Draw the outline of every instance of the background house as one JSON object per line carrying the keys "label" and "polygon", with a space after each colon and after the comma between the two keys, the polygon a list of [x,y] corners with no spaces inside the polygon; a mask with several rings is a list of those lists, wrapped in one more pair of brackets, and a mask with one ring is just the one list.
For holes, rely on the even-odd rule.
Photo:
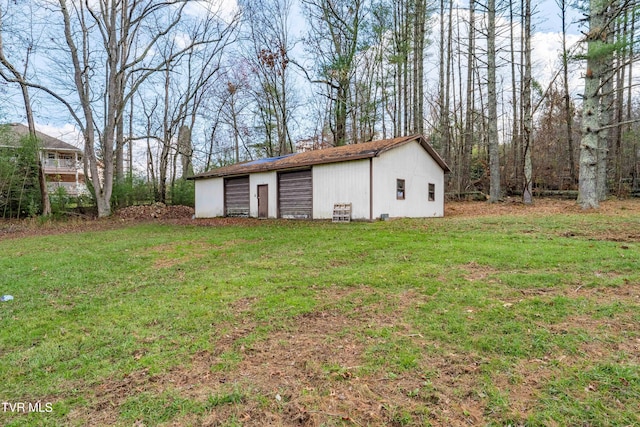
{"label": "background house", "polygon": [[411,136],[312,151],[259,160],[222,167],[194,176],[196,197],[195,205],[196,217],[241,216],[264,218],[287,218],[332,219],[334,204],[351,203],[351,219],[372,220],[386,214],[390,217],[438,217],[444,215],[444,174],[450,170],[443,160],[427,142],[423,136]]}
{"label": "background house", "polygon": [[[60,140],[40,132],[35,132],[40,144],[40,157],[48,184],[49,191],[53,192],[59,187],[63,187],[69,195],[74,196],[88,192],[85,183],[85,177],[82,165],[82,150]],[[11,148],[15,148],[20,146],[20,139],[29,135],[29,130],[27,126],[16,123],[6,125],[6,132],[0,143],[0,147]]]}

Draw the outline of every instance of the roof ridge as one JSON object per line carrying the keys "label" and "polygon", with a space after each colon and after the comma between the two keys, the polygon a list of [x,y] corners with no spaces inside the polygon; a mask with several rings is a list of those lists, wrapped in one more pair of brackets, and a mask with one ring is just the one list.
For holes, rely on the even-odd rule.
{"label": "roof ridge", "polygon": [[417,141],[442,168],[446,172],[450,170],[444,161],[422,135],[409,135],[388,139],[378,140],[308,151],[270,158],[258,159],[248,162],[234,164],[210,170],[190,177],[190,179],[197,179],[217,177],[244,175],[257,172],[264,172],[291,169],[298,169],[307,168],[315,165],[357,160],[375,157],[382,153],[411,141]]}

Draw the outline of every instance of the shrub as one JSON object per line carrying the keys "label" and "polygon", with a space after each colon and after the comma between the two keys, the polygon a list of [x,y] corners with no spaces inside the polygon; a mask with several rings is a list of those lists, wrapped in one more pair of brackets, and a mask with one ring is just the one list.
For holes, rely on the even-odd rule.
{"label": "shrub", "polygon": [[195,207],[195,184],[193,181],[189,181],[185,179],[180,179],[175,182],[171,189],[170,199],[172,205],[181,205]]}
{"label": "shrub", "polygon": [[133,205],[146,204],[152,203],[154,200],[152,186],[143,179],[139,177],[131,177],[120,181],[114,182],[112,194],[111,203],[113,208],[120,208]]}
{"label": "shrub", "polygon": [[[20,139],[20,146],[15,148],[0,148],[0,214],[3,218],[34,216],[41,212],[41,197],[39,188],[37,158],[38,154],[38,142],[36,138],[27,137]],[[5,134],[0,133],[0,139],[9,137]]]}

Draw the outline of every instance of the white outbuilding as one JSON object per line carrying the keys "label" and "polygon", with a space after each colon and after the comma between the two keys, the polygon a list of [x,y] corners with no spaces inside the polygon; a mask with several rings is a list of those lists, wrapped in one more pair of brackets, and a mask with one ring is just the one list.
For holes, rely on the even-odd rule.
{"label": "white outbuilding", "polygon": [[351,220],[370,220],[387,217],[440,217],[444,215],[444,176],[450,169],[443,160],[421,135],[389,139],[304,152],[230,165],[199,174],[191,178],[195,180],[195,215],[199,218],[234,216],[265,218],[332,219],[337,205],[349,206]]}

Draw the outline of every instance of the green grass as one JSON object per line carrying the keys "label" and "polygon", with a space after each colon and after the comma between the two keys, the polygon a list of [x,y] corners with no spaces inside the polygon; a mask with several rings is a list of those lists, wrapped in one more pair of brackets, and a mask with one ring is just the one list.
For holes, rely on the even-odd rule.
{"label": "green grass", "polygon": [[[359,398],[377,400],[386,408],[378,421],[400,425],[426,425],[468,420],[491,424],[564,425],[632,425],[639,422],[640,376],[638,368],[640,289],[640,243],[600,239],[596,235],[618,228],[640,227],[640,216],[629,212],[619,216],[587,215],[434,219],[344,224],[266,221],[255,227],[215,227],[136,225],[114,230],[0,240],[0,293],[14,295],[14,301],[0,303],[0,401],[5,402],[53,402],[53,412],[24,414],[0,412],[0,425],[80,425],[91,423],[86,414],[109,414],[103,424],[198,424],[214,418],[225,425],[242,425],[243,417],[263,411],[288,419],[287,407],[306,405],[308,412],[330,426],[372,422],[345,398],[342,418],[324,405],[334,389],[349,386],[355,379],[368,385]],[[280,401],[268,384],[256,384],[241,369],[266,344],[283,347],[303,331],[299,323],[323,314],[346,322],[314,336],[316,346],[337,346],[335,359],[305,366],[281,364],[314,380],[284,377],[277,362],[265,359],[264,370],[279,391]],[[190,386],[156,382],[199,369],[191,365],[204,356],[211,357],[201,378],[190,379]],[[355,367],[339,363],[344,342],[355,345]],[[375,388],[382,382],[389,402]],[[126,386],[128,394],[118,395],[116,385]]]}

